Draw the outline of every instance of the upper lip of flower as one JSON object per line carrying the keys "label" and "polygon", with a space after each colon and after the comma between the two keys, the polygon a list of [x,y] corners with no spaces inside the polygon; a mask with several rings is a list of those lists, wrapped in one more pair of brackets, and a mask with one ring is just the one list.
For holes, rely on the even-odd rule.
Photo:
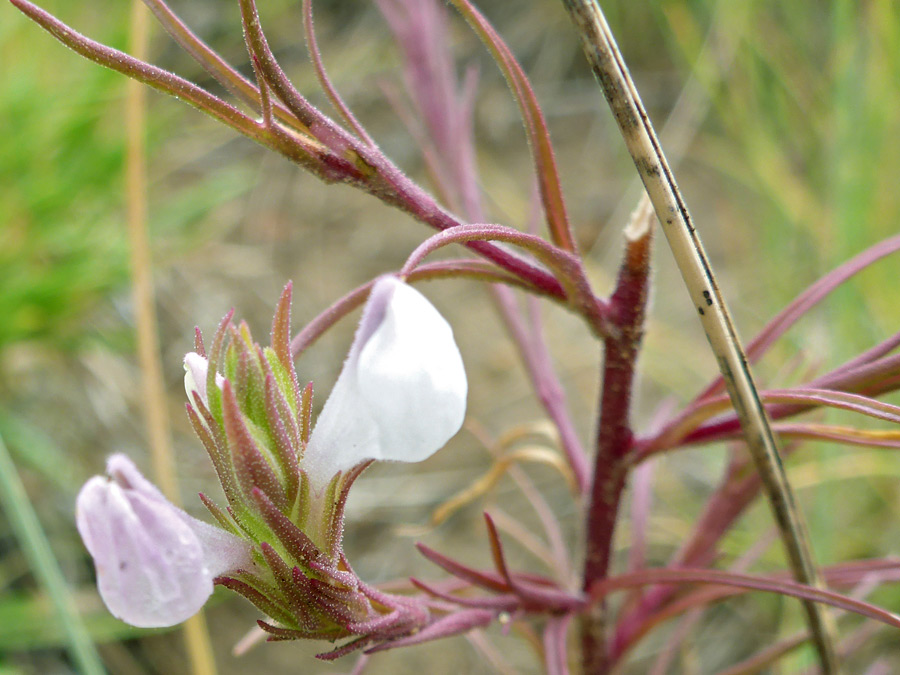
{"label": "upper lip of flower", "polygon": [[464,367],[449,324],[420,293],[393,276],[383,276],[374,284],[348,357],[333,389],[319,416],[306,449],[303,464],[314,485],[321,487],[335,474],[368,459],[414,462],[424,460],[439,449],[458,431],[464,419],[467,389]]}

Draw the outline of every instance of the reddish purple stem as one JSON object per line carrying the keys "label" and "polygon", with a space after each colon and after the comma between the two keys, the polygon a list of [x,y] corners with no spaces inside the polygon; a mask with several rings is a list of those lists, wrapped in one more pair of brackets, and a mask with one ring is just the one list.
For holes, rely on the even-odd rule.
{"label": "reddish purple stem", "polygon": [[[586,524],[586,549],[582,590],[588,591],[608,577],[613,538],[621,497],[631,459],[633,433],[630,424],[631,397],[634,383],[636,361],[642,336],[649,283],[649,258],[652,239],[649,228],[643,237],[628,242],[616,288],[609,302],[609,317],[615,328],[604,338],[603,374],[596,456]],[[606,610],[603,602],[597,602],[583,614],[581,632],[583,668],[585,672],[605,672],[610,664],[606,638]]]}

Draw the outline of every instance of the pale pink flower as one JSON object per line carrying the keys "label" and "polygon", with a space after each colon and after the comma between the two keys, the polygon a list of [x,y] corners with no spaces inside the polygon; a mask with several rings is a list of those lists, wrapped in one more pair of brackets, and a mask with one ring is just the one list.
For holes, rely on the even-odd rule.
{"label": "pale pink flower", "polygon": [[76,501],[76,523],[84,543],[94,559],[100,596],[112,614],[123,621],[138,627],[160,627],[178,624],[198,612],[213,591],[213,580],[216,576],[250,565],[249,544],[221,529],[197,520],[172,504],[143,476],[129,458],[117,453],[107,461],[107,476],[95,476],[82,487]]}

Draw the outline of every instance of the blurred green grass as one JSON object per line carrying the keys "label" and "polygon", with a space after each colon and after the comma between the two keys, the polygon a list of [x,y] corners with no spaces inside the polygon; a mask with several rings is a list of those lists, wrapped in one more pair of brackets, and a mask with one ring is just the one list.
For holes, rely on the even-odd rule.
{"label": "blurred green grass", "polygon": [[[757,244],[762,276],[781,286],[785,269],[807,278],[824,273],[852,254],[898,231],[900,192],[896,189],[900,166],[900,86],[900,8],[897,3],[881,0],[862,5],[844,0],[828,3],[755,3],[750,11],[724,2],[719,10],[751,21],[730,74],[709,92],[714,104],[714,130],[700,141],[703,160],[751,196],[755,207],[747,214],[744,244]],[[841,360],[897,326],[896,300],[890,291],[897,267],[881,264],[837,293],[830,325],[831,333],[828,353]],[[702,29],[697,24],[697,15],[678,3],[669,3],[671,34],[686,62],[698,50]]]}
{"label": "blurred green grass", "polygon": [[[892,1],[665,0],[657,3],[603,3],[657,125],[667,117],[687,79],[696,77],[708,112],[684,132],[692,138],[676,170],[702,234],[713,253],[745,338],[800,290],[838,263],[900,229],[900,5]],[[90,596],[91,572],[71,525],[71,496],[113,448],[140,449],[132,347],[122,200],[122,79],[73,56],[3,3],[0,13],[0,424],[64,571],[81,601]],[[265,319],[275,291],[287,276],[306,275],[308,297],[297,298],[302,317],[375,270],[386,269],[425,233],[344,188],[325,188],[168,100],[151,100],[151,218],[161,294],[163,349],[177,362],[193,321],[206,327],[232,303]],[[632,178],[632,169],[558,2],[480,2],[523,60],[546,106],[579,236],[594,241]],[[807,362],[833,366],[900,328],[896,281],[900,266],[894,257],[861,274],[800,324],[760,367],[764,378],[775,378],[784,361],[803,351]],[[322,47],[335,81],[389,150],[415,173],[420,169],[408,136],[380,99],[373,77],[392,78],[396,59],[371,8],[348,2],[317,4]],[[818,553],[827,560],[886,554],[899,534],[896,478],[863,477],[803,492]],[[529,182],[520,127],[499,78],[459,20],[452,31],[461,55],[480,64],[483,89],[475,120],[485,187],[497,219],[521,226],[529,210]],[[49,607],[27,572],[6,520],[0,519],[0,667],[23,673],[64,666],[61,634],[48,629]],[[713,373],[696,327],[682,323],[684,297],[661,243],[656,298],[641,405],[650,410],[664,393],[686,398]],[[687,528],[718,470],[705,449],[659,481],[660,518]],[[505,421],[524,419],[509,403],[527,399],[500,342],[485,358],[495,370],[475,374],[474,413],[500,431]],[[563,320],[549,331],[566,349],[557,355],[586,434],[596,386],[590,342]],[[85,5],[47,0],[43,5],[93,37],[122,47],[128,7],[120,2]],[[277,47],[308,92],[310,69],[302,63],[296,2],[265,6]],[[97,639],[114,641],[104,656],[137,672],[167,672],[134,642],[118,642],[135,633],[92,613],[87,624]],[[232,7],[222,15],[211,2],[184,7],[211,40],[236,59],[244,59]],[[762,506],[743,521],[725,547],[736,556],[768,526]],[[595,259],[598,279],[610,277],[621,223],[608,223]],[[155,45],[162,63],[198,77],[159,35]],[[812,457],[824,473],[848,452],[841,448],[818,448]],[[373,221],[388,229],[373,247],[353,233]],[[471,317],[456,309],[460,331],[478,332]],[[661,561],[678,542],[661,539],[658,554]],[[293,652],[279,646],[271,663],[285,663]],[[790,611],[777,610],[774,624],[796,622]],[[173,408],[177,408],[178,368],[172,367]],[[896,610],[897,594],[888,589],[880,597]],[[306,364],[313,373],[328,373],[333,365]],[[778,566],[780,554],[774,548],[764,565]],[[359,266],[346,251],[372,256]],[[340,363],[340,347],[320,359]],[[226,654],[233,631],[221,639],[220,654]],[[223,665],[223,672],[241,672],[240,663]]]}
{"label": "blurred green grass", "polygon": [[[38,41],[32,26],[7,5],[3,7],[3,20],[0,32],[0,58],[4,64],[0,85],[0,124],[5,140],[0,146],[0,211],[3,221],[0,231],[0,267],[4,280],[0,301],[0,349],[12,343],[37,339],[68,347],[82,335],[78,322],[91,305],[126,279],[126,252],[123,238],[115,235],[123,146],[116,113],[121,87],[115,75],[83,64],[81,68],[60,66],[61,55]],[[81,12],[83,18],[98,23],[98,35],[107,40],[121,43],[124,13],[119,9],[98,22],[97,11]]]}

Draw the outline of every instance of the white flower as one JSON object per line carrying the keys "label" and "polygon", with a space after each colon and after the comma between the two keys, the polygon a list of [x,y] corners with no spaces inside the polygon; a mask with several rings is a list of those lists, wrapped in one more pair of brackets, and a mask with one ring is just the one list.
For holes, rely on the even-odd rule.
{"label": "white flower", "polygon": [[465,415],[467,382],[462,360],[449,325],[424,296],[395,277],[385,275],[374,284],[349,354],[337,381],[319,416],[304,456],[303,466],[315,488],[322,488],[336,474],[369,459],[414,462],[424,460],[439,449],[459,430]]}
{"label": "white flower", "polygon": [[[207,386],[208,360],[204,357],[195,352],[189,352],[184,358],[185,379],[184,377],[185,389],[189,402],[193,403],[194,399],[192,395],[196,395],[203,404],[208,407]],[[221,388],[225,379],[220,373],[216,373],[216,385]]]}
{"label": "white flower", "polygon": [[76,501],[76,523],[84,543],[94,559],[100,595],[112,615],[137,627],[163,627],[180,623],[199,611],[213,591],[213,579],[222,574],[250,564],[248,544],[223,530],[193,518],[172,504],[146,479],[126,456],[118,454],[110,457],[107,464],[107,477],[95,476],[82,487]]}

